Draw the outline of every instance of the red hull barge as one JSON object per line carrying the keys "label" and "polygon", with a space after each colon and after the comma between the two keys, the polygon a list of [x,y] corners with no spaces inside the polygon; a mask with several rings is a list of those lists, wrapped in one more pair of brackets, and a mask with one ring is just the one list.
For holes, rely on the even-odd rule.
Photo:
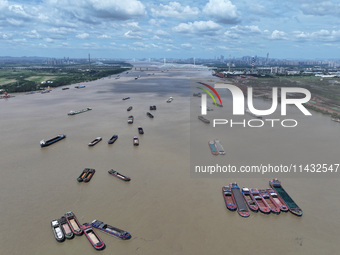
{"label": "red hull barge", "polygon": [[223,186],[225,187],[222,187],[222,192],[227,209],[232,210],[230,211],[235,211],[237,209],[236,202],[235,202],[230,190],[231,189],[227,186]]}
{"label": "red hull barge", "polygon": [[262,197],[267,203],[269,206],[271,210],[271,212],[276,213],[274,214],[279,214],[281,210],[280,209],[280,208],[272,198],[266,190],[261,190],[263,189],[259,190],[259,192]]}
{"label": "red hull barge", "polygon": [[93,247],[97,250],[101,250],[105,248],[105,244],[104,243],[93,229],[91,225],[87,223],[84,223],[81,227],[81,228],[85,234],[87,238]]}
{"label": "red hull barge", "polygon": [[79,236],[83,234],[83,232],[77,219],[73,212],[70,211],[65,214],[65,216],[69,225],[71,229],[71,230],[74,234]]}
{"label": "red hull barge", "polygon": [[281,211],[284,212],[288,212],[288,207],[280,196],[272,189],[266,189],[269,194],[280,208]]}
{"label": "red hull barge", "polygon": [[269,206],[263,198],[259,193],[260,192],[256,189],[251,189],[250,192],[253,198],[256,202],[260,211],[263,213],[268,214],[272,211],[271,210]]}

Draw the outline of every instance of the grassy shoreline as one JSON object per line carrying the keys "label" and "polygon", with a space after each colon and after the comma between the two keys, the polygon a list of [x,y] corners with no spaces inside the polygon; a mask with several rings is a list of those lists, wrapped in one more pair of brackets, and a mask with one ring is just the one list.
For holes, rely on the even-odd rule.
{"label": "grassy shoreline", "polygon": [[133,66],[123,63],[119,65],[105,66],[95,66],[90,69],[86,66],[77,66],[71,67],[67,66],[53,67],[29,67],[21,68],[17,67],[5,68],[0,68],[0,89],[9,93],[24,92],[37,91],[42,90],[47,87],[57,87],[96,80],[113,75],[117,75],[123,72],[130,70]]}

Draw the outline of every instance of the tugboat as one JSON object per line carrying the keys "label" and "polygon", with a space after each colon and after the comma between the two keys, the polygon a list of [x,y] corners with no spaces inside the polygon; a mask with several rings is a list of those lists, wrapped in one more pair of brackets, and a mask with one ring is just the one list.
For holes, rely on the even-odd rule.
{"label": "tugboat", "polygon": [[62,134],[59,134],[59,135],[49,140],[45,141],[46,140],[41,140],[40,142],[40,146],[42,147],[46,147],[65,138],[66,138],[66,135]]}
{"label": "tugboat", "polygon": [[92,226],[100,230],[101,231],[113,236],[117,237],[123,240],[127,240],[131,238],[131,234],[128,232],[117,228],[110,225],[106,224],[101,221],[97,220],[94,220],[91,224]]}
{"label": "tugboat", "polygon": [[105,244],[104,243],[96,233],[93,229],[91,225],[87,223],[84,223],[81,227],[82,230],[85,234],[87,238],[93,247],[97,250],[101,250],[105,248]]}
{"label": "tugboat", "polygon": [[54,220],[52,220],[51,223],[52,230],[54,234],[55,238],[58,242],[63,242],[65,240],[65,236],[61,228],[59,221],[56,219]]}
{"label": "tugboat", "polygon": [[229,186],[226,186],[222,187],[222,192],[225,202],[227,209],[232,210],[230,211],[234,211],[238,208],[237,207],[236,203],[231,193],[230,187]]}
{"label": "tugboat", "polygon": [[277,193],[283,200],[288,207],[289,211],[295,215],[298,216],[302,216],[303,212],[302,210],[294,201],[283,188],[281,185],[281,183],[278,179],[274,179],[270,181],[269,184]]}
{"label": "tugboat", "polygon": [[143,128],[139,126],[138,129],[139,134],[144,134]]}

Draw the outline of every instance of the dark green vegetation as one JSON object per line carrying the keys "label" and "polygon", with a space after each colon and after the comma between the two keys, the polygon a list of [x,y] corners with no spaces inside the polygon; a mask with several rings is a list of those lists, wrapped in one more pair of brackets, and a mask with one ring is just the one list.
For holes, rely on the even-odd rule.
{"label": "dark green vegetation", "polygon": [[55,87],[90,81],[95,80],[124,72],[132,68],[132,66],[126,63],[113,63],[102,65],[93,65],[90,70],[88,65],[72,65],[50,66],[25,66],[17,67],[7,66],[0,69],[0,89],[9,92],[7,93],[34,91],[43,89],[47,87]]}

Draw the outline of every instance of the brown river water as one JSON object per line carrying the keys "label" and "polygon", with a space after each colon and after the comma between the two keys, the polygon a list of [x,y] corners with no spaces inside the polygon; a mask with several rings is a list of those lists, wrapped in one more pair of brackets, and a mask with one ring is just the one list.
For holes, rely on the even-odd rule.
{"label": "brown river water", "polygon": [[[266,215],[252,212],[250,218],[242,218],[235,212],[231,212],[226,209],[221,191],[221,187],[235,181],[241,186],[268,188],[268,181],[276,175],[241,175],[225,174],[208,176],[192,173],[192,162],[197,160],[198,164],[220,164],[251,165],[263,162],[275,164],[304,163],[338,163],[340,124],[331,121],[329,117],[316,113],[310,118],[303,118],[296,129],[271,128],[257,129],[225,129],[221,127],[214,130],[200,121],[190,117],[190,107],[198,108],[199,100],[190,104],[190,79],[211,79],[210,71],[178,70],[133,72],[122,74],[120,79],[108,78],[84,84],[87,88],[75,89],[73,84],[69,90],[53,89],[50,93],[29,95],[19,94],[12,98],[0,101],[1,160],[0,197],[0,254],[97,254],[84,235],[61,243],[56,242],[50,226],[51,220],[59,218],[69,211],[73,211],[81,224],[96,219],[130,232],[133,238],[124,241],[96,231],[107,246],[100,254],[199,254],[339,254],[340,222],[338,218],[340,207],[340,197],[337,191],[339,181],[338,174],[326,175],[306,174],[297,178],[293,175],[281,176],[282,185],[305,212],[301,218],[288,213]],[[226,150],[226,155],[212,156],[207,142],[218,137]],[[84,168],[93,168],[97,170],[90,183],[79,183],[75,181]],[[65,134],[67,138],[46,148],[40,148],[39,140],[51,138],[59,134]],[[132,178],[130,182],[126,183],[108,174],[111,168]],[[90,106],[93,110],[73,116],[66,115],[71,110],[79,110]],[[153,120],[146,115],[150,105],[157,105]],[[107,141],[114,133],[120,137],[113,145],[108,145]],[[99,135],[102,141],[93,147],[86,145]],[[140,147],[134,147],[132,141],[134,135],[139,136]],[[134,115],[134,124],[127,124],[128,115]],[[144,127],[144,135],[138,135],[138,126]],[[172,103],[165,103],[171,95],[174,99]],[[217,116],[219,112],[215,111],[208,116]],[[258,104],[268,104],[259,99]],[[226,105],[230,100],[225,94]],[[132,98],[123,102],[122,97]],[[134,108],[127,113],[130,104]],[[194,139],[198,134],[202,139]],[[139,80],[133,79],[140,74]]]}

